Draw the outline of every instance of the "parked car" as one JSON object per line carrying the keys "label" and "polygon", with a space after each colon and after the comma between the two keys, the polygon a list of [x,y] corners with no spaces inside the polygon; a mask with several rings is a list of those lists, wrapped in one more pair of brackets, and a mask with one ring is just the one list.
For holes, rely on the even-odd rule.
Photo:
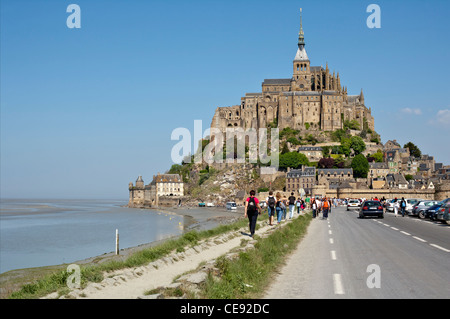
{"label": "parked car", "polygon": [[449,203],[450,202],[450,198],[447,198],[430,207],[426,212],[426,217],[431,218],[429,219],[437,221],[437,214],[440,208],[447,203]]}
{"label": "parked car", "polygon": [[226,205],[227,210],[236,210],[237,208],[237,206],[235,202],[227,202]]}
{"label": "parked car", "polygon": [[390,199],[392,200],[387,200],[386,203],[386,210],[392,212],[394,209],[394,205],[395,199]]}
{"label": "parked car", "polygon": [[417,216],[423,220],[426,216],[426,210],[430,207],[438,203],[438,201],[432,200],[422,200],[424,201],[420,201],[415,205],[414,206],[412,210],[408,215]]}
{"label": "parked car", "polygon": [[450,225],[450,201],[449,201],[445,204],[444,208],[445,207],[444,213],[443,215],[443,219],[446,223]]}
{"label": "parked car", "polygon": [[439,221],[443,223],[449,223],[447,218],[448,218],[450,203],[450,201],[446,201],[438,210],[435,215],[435,220]]}
{"label": "parked car", "polygon": [[431,220],[435,220],[437,211],[439,210],[444,203],[442,202],[438,202],[438,203],[428,208],[425,212],[425,217],[431,219]]}
{"label": "parked car", "polygon": [[202,202],[198,204],[200,208],[201,207],[205,207],[205,203],[203,202]]}
{"label": "parked car", "polygon": [[363,218],[367,216],[376,216],[380,218],[384,218],[384,212],[382,204],[378,201],[370,200],[366,200],[362,205],[359,214],[359,218]]}
{"label": "parked car", "polygon": [[347,211],[351,210],[349,209],[352,208],[359,208],[361,205],[360,201],[357,199],[350,199],[348,202],[347,207]]}
{"label": "parked car", "polygon": [[414,206],[423,199],[405,199],[406,203],[406,206],[405,210],[407,213],[411,213]]}

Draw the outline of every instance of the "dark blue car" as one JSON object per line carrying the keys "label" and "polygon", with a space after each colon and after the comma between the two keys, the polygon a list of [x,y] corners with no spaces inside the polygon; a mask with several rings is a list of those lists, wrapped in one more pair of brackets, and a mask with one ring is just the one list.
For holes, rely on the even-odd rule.
{"label": "dark blue car", "polygon": [[450,201],[450,198],[446,198],[448,199],[443,200],[432,206],[427,210],[425,212],[425,217],[435,221],[437,220],[436,215],[437,211],[444,205],[448,202]]}

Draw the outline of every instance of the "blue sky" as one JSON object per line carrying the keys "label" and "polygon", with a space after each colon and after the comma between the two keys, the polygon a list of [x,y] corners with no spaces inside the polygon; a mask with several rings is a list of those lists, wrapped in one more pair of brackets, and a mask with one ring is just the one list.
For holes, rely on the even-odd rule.
{"label": "blue sky", "polygon": [[[437,161],[450,165],[449,130],[450,119],[448,43],[450,2],[445,0],[425,1],[266,1],[262,0],[196,1],[140,1],[56,0],[40,1],[2,0],[1,5],[1,198],[127,198],[129,182],[141,175],[148,184],[154,174],[167,170],[172,164],[170,153],[176,142],[170,139],[174,128],[183,127],[193,131],[194,120],[203,120],[204,129],[208,128],[216,107],[236,105],[246,92],[261,92],[261,81],[267,78],[289,78],[292,74],[292,61],[296,53],[299,24],[299,8],[303,7],[303,22],[307,52],[313,66],[328,64],[330,69],[340,73],[341,84],[348,87],[349,94],[358,94],[363,87],[366,105],[372,108],[376,129],[384,141],[396,138],[402,145],[411,140],[425,153],[435,156]],[[81,29],[68,29],[66,7],[73,2],[81,7]],[[381,7],[381,29],[368,29],[366,7],[373,2]]]}

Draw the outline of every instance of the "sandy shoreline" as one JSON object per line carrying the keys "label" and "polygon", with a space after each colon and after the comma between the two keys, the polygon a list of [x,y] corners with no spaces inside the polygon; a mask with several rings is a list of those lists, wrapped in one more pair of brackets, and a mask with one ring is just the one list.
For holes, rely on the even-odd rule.
{"label": "sandy shoreline", "polygon": [[[239,208],[235,211],[229,211],[221,207],[176,207],[172,208],[165,208],[151,209],[168,214],[173,214],[185,217],[191,219],[185,232],[193,230],[206,230],[214,228],[221,224],[231,222],[243,216],[243,209]],[[46,266],[11,270],[4,273],[0,274],[0,298],[4,298],[6,294],[25,283],[30,282],[43,274],[54,271],[58,269],[65,269],[68,264],[50,265]],[[156,246],[166,241],[180,236],[173,236],[162,240],[152,242],[129,248],[121,249],[118,256],[111,252],[77,261],[71,262],[75,264],[85,265],[90,264],[97,264],[113,260],[124,260],[137,251],[150,247]]]}

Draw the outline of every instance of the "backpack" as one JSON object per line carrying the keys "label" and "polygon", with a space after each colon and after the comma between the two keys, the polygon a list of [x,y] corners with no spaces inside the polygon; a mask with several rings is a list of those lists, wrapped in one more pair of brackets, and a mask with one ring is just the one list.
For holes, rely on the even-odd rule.
{"label": "backpack", "polygon": [[294,205],[295,203],[295,197],[294,196],[290,196],[289,199],[289,205]]}
{"label": "backpack", "polygon": [[268,199],[268,205],[270,208],[274,208],[275,206],[275,202],[276,202],[274,197],[272,196],[271,195]]}
{"label": "backpack", "polygon": [[325,202],[324,200],[323,208],[328,208],[329,207],[329,203],[327,199]]}
{"label": "backpack", "polygon": [[256,202],[254,197],[249,197],[248,205],[247,210],[247,212],[255,212],[257,209]]}
{"label": "backpack", "polygon": [[405,201],[402,201],[401,203],[401,207],[406,207],[406,205]]}

